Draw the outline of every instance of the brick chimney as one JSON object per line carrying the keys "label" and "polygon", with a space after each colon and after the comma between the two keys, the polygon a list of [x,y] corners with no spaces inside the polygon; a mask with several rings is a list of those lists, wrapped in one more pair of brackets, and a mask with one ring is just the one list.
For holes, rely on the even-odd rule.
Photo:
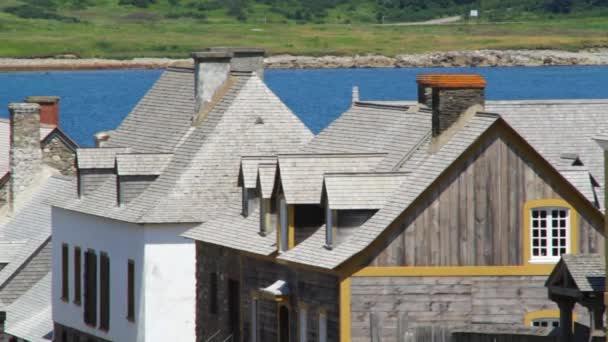
{"label": "brick chimney", "polygon": [[25,99],[25,103],[36,103],[40,105],[40,123],[59,127],[59,105],[60,97],[56,96],[30,96]]}
{"label": "brick chimney", "polygon": [[418,76],[417,80],[419,93],[418,94],[419,102],[426,104],[432,108],[432,136],[436,137],[449,128],[466,114],[475,111],[483,110],[485,103],[485,91],[486,81],[482,76],[473,74],[455,75],[428,74]]}
{"label": "brick chimney", "polygon": [[42,153],[40,143],[40,105],[33,103],[9,103],[10,121],[10,153],[9,151],[10,173],[9,201],[13,207],[17,195],[29,187],[38,177],[42,169]]}

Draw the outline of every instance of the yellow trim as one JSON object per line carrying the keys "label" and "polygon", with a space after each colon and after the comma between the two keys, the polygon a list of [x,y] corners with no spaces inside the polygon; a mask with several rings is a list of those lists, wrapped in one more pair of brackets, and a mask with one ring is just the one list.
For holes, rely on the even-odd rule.
{"label": "yellow trim", "polygon": [[445,267],[427,266],[381,267],[365,267],[354,273],[353,276],[362,277],[408,277],[431,276],[537,276],[535,275],[544,276],[549,275],[555,266],[551,264],[532,264],[524,266],[449,266]]}
{"label": "yellow trim", "polygon": [[294,205],[288,205],[288,249],[295,247],[295,209]]}
{"label": "yellow trim", "polygon": [[524,203],[523,212],[523,240],[523,263],[526,265],[530,265],[531,255],[530,236],[531,222],[530,212],[533,208],[552,207],[560,207],[569,209],[570,225],[570,250],[567,252],[574,254],[578,252],[578,215],[574,207],[567,202],[561,199],[540,199],[538,200],[531,200]]}
{"label": "yellow trim", "polygon": [[350,342],[351,340],[351,278],[347,277],[340,280],[340,307],[339,311],[340,323],[340,342]]}
{"label": "yellow trim", "polygon": [[[560,318],[560,311],[558,310],[538,310],[540,311],[535,311],[526,313],[524,316],[524,325],[527,326],[531,326],[533,320],[547,318]],[[577,319],[577,315],[573,311],[573,326]]]}

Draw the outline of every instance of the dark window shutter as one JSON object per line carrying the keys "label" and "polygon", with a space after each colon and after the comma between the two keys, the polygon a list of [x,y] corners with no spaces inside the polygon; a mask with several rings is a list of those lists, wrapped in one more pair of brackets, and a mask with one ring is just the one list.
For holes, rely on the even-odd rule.
{"label": "dark window shutter", "polygon": [[100,319],[99,328],[103,330],[109,330],[110,318],[110,265],[109,258],[107,254],[102,252],[100,255]]}
{"label": "dark window shutter", "polygon": [[130,259],[128,263],[127,298],[127,319],[131,321],[135,321],[135,276],[134,261]]}
{"label": "dark window shutter", "polygon": [[85,323],[89,325],[95,326],[97,319],[97,258],[94,251],[88,250],[85,254],[85,291],[84,296],[85,296],[84,319]]}
{"label": "dark window shutter", "polygon": [[74,303],[80,306],[81,302],[81,291],[82,293],[81,286],[82,279],[81,266],[81,251],[80,247],[75,247],[74,254]]}
{"label": "dark window shutter", "polygon": [[67,244],[62,244],[62,288],[61,299],[65,301],[69,301],[69,248]]}

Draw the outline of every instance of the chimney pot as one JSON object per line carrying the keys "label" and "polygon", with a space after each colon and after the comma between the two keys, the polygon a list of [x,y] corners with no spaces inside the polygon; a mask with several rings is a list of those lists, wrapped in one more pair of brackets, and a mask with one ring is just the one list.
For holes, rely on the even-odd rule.
{"label": "chimney pot", "polygon": [[40,105],[40,124],[46,124],[55,126],[59,126],[59,105],[60,97],[56,96],[30,96],[25,99],[25,103],[36,103]]}
{"label": "chimney pot", "polygon": [[485,93],[486,81],[482,76],[473,74],[427,74],[417,76],[419,102],[423,103],[432,108],[432,133],[434,137],[438,136],[444,131],[451,127],[459,118],[471,108],[476,105],[483,107],[485,104]]}

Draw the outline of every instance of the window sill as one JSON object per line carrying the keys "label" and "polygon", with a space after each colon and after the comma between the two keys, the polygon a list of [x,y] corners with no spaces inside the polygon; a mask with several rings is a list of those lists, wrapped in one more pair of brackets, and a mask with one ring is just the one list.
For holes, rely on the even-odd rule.
{"label": "window sill", "polygon": [[77,306],[81,306],[81,301],[74,301],[73,304]]}
{"label": "window sill", "polygon": [[528,260],[528,264],[557,264],[561,258],[554,258],[550,259],[538,259]]}
{"label": "window sill", "polygon": [[126,317],[126,320],[131,323],[135,323],[135,318],[133,317]]}

